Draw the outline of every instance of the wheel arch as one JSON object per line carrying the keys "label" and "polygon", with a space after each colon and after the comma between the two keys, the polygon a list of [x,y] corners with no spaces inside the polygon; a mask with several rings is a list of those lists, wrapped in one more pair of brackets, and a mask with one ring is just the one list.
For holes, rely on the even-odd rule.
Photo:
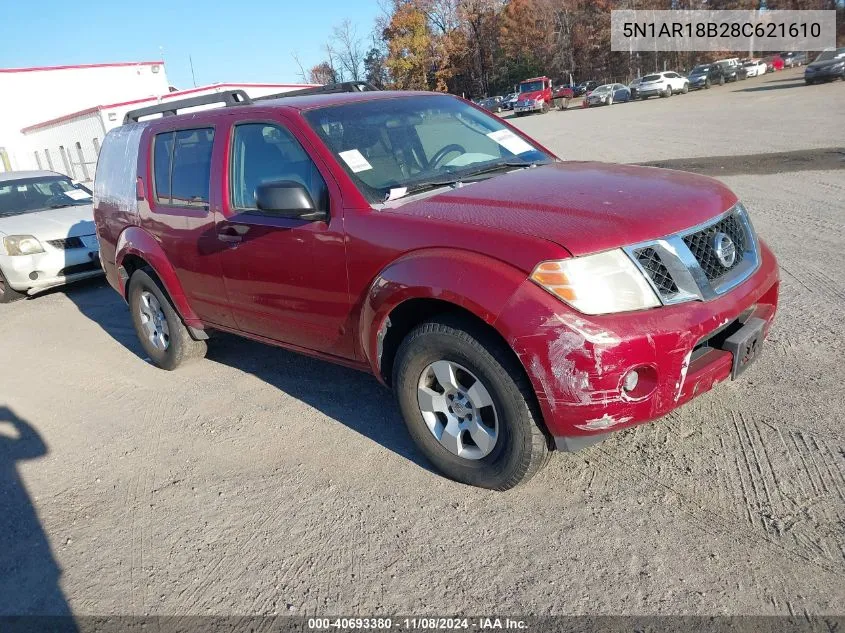
{"label": "wheel arch", "polygon": [[174,269],[158,241],[150,233],[139,227],[133,226],[124,230],[119,237],[116,246],[115,264],[118,270],[119,291],[126,300],[130,275],[141,268],[150,268],[166,291],[178,314],[189,328],[202,329],[203,323],[191,308],[183,288]]}

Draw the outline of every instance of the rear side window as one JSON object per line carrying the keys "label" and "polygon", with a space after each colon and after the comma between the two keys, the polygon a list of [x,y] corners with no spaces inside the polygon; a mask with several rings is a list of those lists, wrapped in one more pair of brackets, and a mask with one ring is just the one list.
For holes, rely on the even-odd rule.
{"label": "rear side window", "polygon": [[209,201],[210,172],[214,133],[213,128],[201,128],[163,133],[156,135],[154,140],[153,163],[156,199],[159,203],[174,206],[194,206],[205,207]]}
{"label": "rear side window", "polygon": [[94,184],[94,202],[95,208],[104,203],[126,212],[137,212],[136,180],[137,176],[138,150],[144,126],[140,124],[128,124],[112,129],[105,137],[99,153]]}
{"label": "rear side window", "polygon": [[644,77],[642,81],[644,82],[648,82],[657,81],[661,79],[661,75],[648,75]]}

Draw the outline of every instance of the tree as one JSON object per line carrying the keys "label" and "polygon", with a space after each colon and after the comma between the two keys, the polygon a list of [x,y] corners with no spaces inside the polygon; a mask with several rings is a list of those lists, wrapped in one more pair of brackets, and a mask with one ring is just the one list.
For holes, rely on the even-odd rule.
{"label": "tree", "polygon": [[309,74],[309,79],[310,83],[319,84],[327,84],[336,83],[338,79],[337,75],[331,64],[327,61],[323,61],[310,69]]}
{"label": "tree", "polygon": [[384,88],[387,82],[387,69],[385,65],[385,58],[381,50],[374,45],[366,55],[363,61],[365,80],[369,83],[380,89]]}
{"label": "tree", "polygon": [[357,35],[357,30],[348,18],[339,25],[334,27],[331,42],[331,47],[342,70],[341,74],[343,78],[355,81],[360,81],[364,73],[364,52],[361,38]]}
{"label": "tree", "polygon": [[384,63],[389,72],[392,86],[399,89],[411,89],[426,90],[430,87],[428,75],[432,65],[432,39],[426,14],[412,2],[402,2],[398,3],[382,36],[387,44],[387,55]]}

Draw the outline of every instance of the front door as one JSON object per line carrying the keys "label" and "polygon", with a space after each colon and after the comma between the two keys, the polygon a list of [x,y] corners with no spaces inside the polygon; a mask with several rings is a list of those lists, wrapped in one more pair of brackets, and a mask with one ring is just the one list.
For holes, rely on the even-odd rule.
{"label": "front door", "polygon": [[[227,294],[238,328],[243,331],[299,347],[348,358],[353,357],[352,328],[348,322],[351,305],[348,292],[342,210],[339,189],[326,170],[322,171],[281,120],[239,123],[230,127],[228,146],[228,185],[218,218],[217,234],[224,247],[221,258]],[[305,185],[318,208],[328,209],[329,222],[282,218],[257,209],[255,198],[257,184],[291,179]]]}

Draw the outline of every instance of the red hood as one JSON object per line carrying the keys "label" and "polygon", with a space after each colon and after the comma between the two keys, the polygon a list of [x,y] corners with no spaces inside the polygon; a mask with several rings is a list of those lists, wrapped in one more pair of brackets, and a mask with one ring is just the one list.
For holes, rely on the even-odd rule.
{"label": "red hood", "polygon": [[537,90],[539,91],[523,92],[519,93],[518,100],[532,100],[543,97],[546,91],[544,90]]}
{"label": "red hood", "polygon": [[525,234],[553,241],[578,256],[666,236],[702,223],[730,208],[737,200],[735,195],[719,181],[689,173],[656,168],[589,162],[565,162],[506,174],[397,207],[392,212]]}

